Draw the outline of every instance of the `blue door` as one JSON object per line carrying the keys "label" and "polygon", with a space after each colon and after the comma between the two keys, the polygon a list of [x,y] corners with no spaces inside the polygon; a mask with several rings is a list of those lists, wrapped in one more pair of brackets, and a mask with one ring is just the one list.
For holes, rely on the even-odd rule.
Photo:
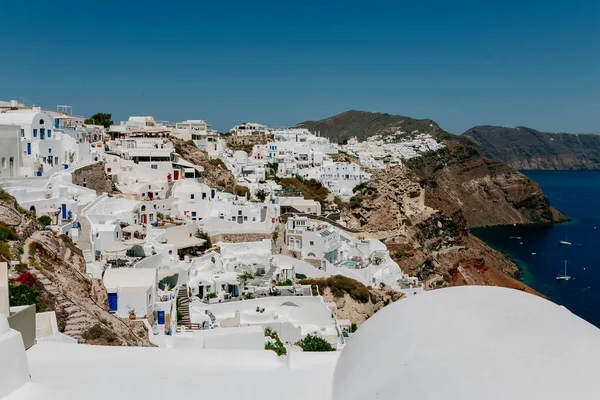
{"label": "blue door", "polygon": [[61,205],[62,219],[66,219],[67,217],[66,203]]}
{"label": "blue door", "polygon": [[27,154],[30,155],[31,155],[31,143],[27,143]]}
{"label": "blue door", "polygon": [[159,310],[158,313],[157,318],[159,326],[160,325],[164,325],[165,323],[165,311]]}
{"label": "blue door", "polygon": [[109,311],[112,312],[116,312],[118,303],[117,300],[117,293],[108,293],[108,299]]}
{"label": "blue door", "polygon": [[239,224],[243,224],[243,216],[238,216],[237,219],[237,223]]}

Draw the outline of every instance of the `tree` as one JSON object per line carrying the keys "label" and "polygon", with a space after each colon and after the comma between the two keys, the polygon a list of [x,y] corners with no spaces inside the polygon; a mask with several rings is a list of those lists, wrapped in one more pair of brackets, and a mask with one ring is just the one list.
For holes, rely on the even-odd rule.
{"label": "tree", "polygon": [[255,191],[255,196],[260,202],[264,202],[268,195],[268,193],[266,190],[262,188]]}
{"label": "tree", "polygon": [[112,119],[112,114],[108,113],[96,113],[89,118],[84,121],[85,124],[100,125],[104,126],[105,128],[109,128],[113,123]]}
{"label": "tree", "polygon": [[38,224],[43,227],[47,226],[51,224],[51,218],[45,214],[37,219]]}
{"label": "tree", "polygon": [[303,339],[296,343],[304,351],[317,352],[334,351],[333,347],[325,340],[315,335],[307,334]]}

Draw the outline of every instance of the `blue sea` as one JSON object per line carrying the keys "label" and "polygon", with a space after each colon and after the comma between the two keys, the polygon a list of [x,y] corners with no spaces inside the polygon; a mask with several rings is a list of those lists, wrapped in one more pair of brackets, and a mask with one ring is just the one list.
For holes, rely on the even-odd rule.
{"label": "blue sea", "polygon": [[[579,316],[600,328],[600,171],[521,171],[540,185],[545,195],[549,197],[551,205],[570,218],[571,222],[549,226],[509,226],[474,229],[473,233],[490,245],[506,254],[519,264],[523,271],[522,279],[524,283],[547,296],[550,300],[567,308]],[[564,272],[564,261],[568,261],[567,273],[575,279],[568,281],[557,281],[556,276]],[[560,246],[559,241],[565,239],[573,244],[570,246]],[[510,240],[511,236],[523,238],[521,240]]]}

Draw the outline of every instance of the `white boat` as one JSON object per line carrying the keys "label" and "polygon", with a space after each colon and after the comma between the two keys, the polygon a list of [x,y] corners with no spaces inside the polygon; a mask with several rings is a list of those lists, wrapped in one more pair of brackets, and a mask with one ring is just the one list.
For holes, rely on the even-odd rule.
{"label": "white boat", "polygon": [[571,241],[570,243],[567,239],[567,230],[565,227],[565,239],[560,241],[559,242],[560,245],[571,245]]}
{"label": "white boat", "polygon": [[573,278],[568,275],[567,274],[567,262],[565,259],[565,269],[564,274],[560,275],[559,275],[555,278],[558,280],[569,280]]}

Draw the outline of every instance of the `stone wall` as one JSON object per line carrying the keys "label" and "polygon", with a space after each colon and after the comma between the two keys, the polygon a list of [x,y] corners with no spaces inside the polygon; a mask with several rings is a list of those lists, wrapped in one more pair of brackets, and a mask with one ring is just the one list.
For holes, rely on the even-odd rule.
{"label": "stone wall", "polygon": [[225,242],[232,243],[255,242],[261,241],[264,239],[272,239],[272,233],[241,233],[239,234],[220,234],[211,236],[211,243]]}

